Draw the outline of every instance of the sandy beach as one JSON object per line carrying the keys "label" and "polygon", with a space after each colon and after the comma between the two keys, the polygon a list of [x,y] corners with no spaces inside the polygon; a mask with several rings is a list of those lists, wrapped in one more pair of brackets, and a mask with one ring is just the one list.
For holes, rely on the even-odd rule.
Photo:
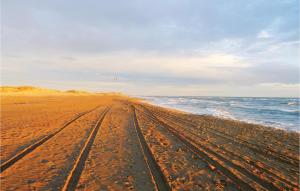
{"label": "sandy beach", "polygon": [[52,94],[40,96],[32,95],[1,95],[1,190],[299,190],[299,134],[278,129],[218,118],[206,115],[196,115],[153,105],[144,101],[120,95],[103,95],[68,92],[71,94]]}
{"label": "sandy beach", "polygon": [[126,0],[105,1],[93,0],[82,1],[66,0],[21,1],[13,0],[1,0],[0,69],[0,191],[188,191],[300,191],[300,41],[299,37],[300,19],[299,0],[252,1],[186,0],[168,1]]}

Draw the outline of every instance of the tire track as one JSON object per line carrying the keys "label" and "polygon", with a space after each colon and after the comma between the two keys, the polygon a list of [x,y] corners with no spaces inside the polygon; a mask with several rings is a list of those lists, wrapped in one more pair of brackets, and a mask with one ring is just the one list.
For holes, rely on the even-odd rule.
{"label": "tire track", "polygon": [[[157,122],[186,145],[190,150],[196,154],[201,158],[206,160],[207,162],[211,164],[224,173],[224,175],[228,177],[236,183],[244,190],[254,190],[250,185],[239,178],[233,173],[217,161],[213,159],[213,158],[217,158],[224,162],[228,165],[241,173],[261,186],[269,190],[279,190],[278,188],[271,183],[268,182],[261,179],[255,175],[254,175],[245,169],[232,163],[232,162],[226,159],[215,152],[203,146],[199,147],[200,145],[196,144],[197,145],[196,147],[194,141],[189,138],[182,135],[176,130],[172,127],[160,120],[149,110],[143,106],[142,107],[149,113],[142,112],[145,114],[151,119]],[[209,153],[214,156],[214,157],[210,157],[207,153]]]}
{"label": "tire track", "polygon": [[[229,154],[229,158],[230,156],[234,156],[245,163],[255,168],[260,170],[260,171],[265,173],[265,174],[270,176],[271,174],[272,178],[278,179],[277,180],[282,183],[283,183],[283,188],[288,190],[289,189],[298,188],[298,186],[292,182],[281,177],[272,172],[267,169],[263,168],[259,166],[253,162],[250,161],[250,162],[247,161],[242,157],[232,152],[227,149],[224,148],[222,149],[226,151],[225,153]],[[187,132],[200,139],[203,141],[207,141],[202,137],[201,137],[193,132],[172,121],[169,119],[164,118],[166,117],[159,116],[169,122],[182,128],[186,130]],[[209,142],[213,147],[219,149],[218,145],[215,144],[211,142]],[[201,145],[203,148],[203,144],[198,144]],[[264,164],[264,165],[269,167],[270,168],[269,166]]]}
{"label": "tire track", "polygon": [[75,190],[78,182],[86,160],[90,151],[96,136],[100,128],[101,124],[107,113],[110,109],[110,107],[107,107],[103,112],[101,115],[101,116],[94,127],[85,143],[68,177],[67,178],[63,188],[62,187],[62,191],[66,191]]}
{"label": "tire track", "polygon": [[133,114],[134,125],[139,142],[144,156],[144,158],[147,164],[151,174],[155,182],[156,187],[158,191],[170,191],[171,189],[166,178],[163,174],[152,153],[148,145],[147,144],[145,139],[143,135],[139,126],[138,121],[136,115],[136,111],[134,106],[132,106]]}
{"label": "tire track", "polygon": [[[241,146],[239,147],[246,147],[256,153],[258,153],[262,156],[261,157],[269,161],[268,158],[275,158],[287,165],[291,165],[298,166],[293,163],[288,162],[281,158],[278,159],[278,156],[275,155],[275,156],[269,153],[268,150],[263,151],[259,150],[260,146],[253,144],[243,140],[237,138],[237,140],[232,139],[229,135],[225,133],[220,131],[207,128],[207,133],[209,133],[217,137],[221,137],[221,138],[230,142],[236,143],[237,144]],[[176,120],[188,125],[194,127],[198,128],[198,125],[195,125],[194,122],[189,121],[185,119],[176,118]],[[174,121],[173,118],[173,117],[167,115],[160,112],[157,113],[160,113],[160,117],[169,120]],[[296,173],[298,173],[298,170],[296,169],[289,169],[292,170]],[[274,151],[274,155],[275,154],[281,155],[279,157],[283,155]],[[200,138],[202,138],[198,135],[194,135],[196,136]],[[293,160],[297,160],[292,158],[291,158]],[[299,163],[298,160],[297,163]],[[288,157],[290,156],[285,156]],[[290,166],[288,167],[291,168]]]}
{"label": "tire track", "polygon": [[4,172],[4,171],[10,167],[25,156],[30,153],[53,137],[59,133],[68,126],[75,121],[81,117],[99,108],[99,106],[96,107],[92,109],[78,114],[72,119],[65,123],[61,128],[54,132],[46,136],[34,143],[30,145],[2,164],[1,163],[0,169],[0,173]]}
{"label": "tire track", "polygon": [[[229,135],[225,133],[214,129],[214,130],[207,128],[208,132],[215,135],[238,144],[242,146],[245,146],[251,150],[255,152],[268,157],[270,156],[286,164],[293,165],[298,165],[299,163],[300,162],[296,159],[289,156],[284,155],[273,150],[264,148],[264,152],[256,148],[260,146],[258,146],[247,141],[243,140],[237,138],[238,141],[235,140],[231,138],[229,138]],[[181,119],[182,118],[176,118],[176,120],[180,121],[183,123],[190,125],[194,127],[199,127],[190,121]],[[159,112],[161,116],[166,116],[164,117],[170,118],[170,116],[168,116],[165,114],[161,112]]]}
{"label": "tire track", "polygon": [[[282,157],[283,155],[279,153],[275,152],[271,152],[270,153],[268,149],[261,150],[259,149],[264,149],[256,145],[240,139],[236,138],[238,140],[235,140],[232,138],[227,134],[217,130],[209,129],[208,127],[207,132],[217,137],[221,137],[221,138],[230,142],[232,142],[238,145],[242,148],[245,147],[260,155],[263,159],[273,163],[275,166],[279,164],[272,162],[274,161],[270,161],[270,158],[273,158],[281,162],[281,166],[284,168],[288,168],[295,173],[299,173],[297,167],[295,168],[291,167],[290,165],[294,166],[299,166],[294,163],[299,164],[299,162],[297,161],[292,162],[288,159],[294,160],[296,160],[287,156],[283,158]],[[191,122],[186,120],[181,119],[177,120],[180,121],[185,124],[198,128],[198,126]],[[170,120],[174,120],[170,117],[164,114],[160,113],[161,117],[165,116],[165,117]],[[278,154],[279,156],[275,155]],[[290,166],[285,166],[288,165]]]}
{"label": "tire track", "polygon": [[195,146],[196,144],[199,151],[201,147],[206,153],[208,153],[216,157],[220,160],[226,163],[226,165],[230,166],[232,168],[237,170],[244,175],[250,179],[257,183],[261,186],[269,190],[280,190],[279,188],[272,183],[262,179],[241,166],[237,165],[233,163],[229,160],[225,158],[216,152],[206,147],[205,145],[197,143],[193,140],[192,139],[181,134],[180,133],[180,132],[169,125],[160,120],[150,111],[146,108],[145,109],[149,112],[150,112],[153,117],[163,126],[166,128],[176,136],[180,137],[183,140],[189,142],[189,144],[193,145],[194,142]]}

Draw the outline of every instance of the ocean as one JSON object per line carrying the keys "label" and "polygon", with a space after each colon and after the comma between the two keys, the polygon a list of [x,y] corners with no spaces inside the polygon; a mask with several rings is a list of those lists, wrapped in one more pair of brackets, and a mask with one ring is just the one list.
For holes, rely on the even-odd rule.
{"label": "ocean", "polygon": [[186,96],[182,97],[178,96],[143,96],[142,98],[158,105],[173,108],[192,113],[203,115],[203,114],[243,121],[256,124],[259,124],[272,127],[284,129],[290,131],[300,132],[300,119],[299,121],[300,98],[287,98],[243,97],[218,97]]}

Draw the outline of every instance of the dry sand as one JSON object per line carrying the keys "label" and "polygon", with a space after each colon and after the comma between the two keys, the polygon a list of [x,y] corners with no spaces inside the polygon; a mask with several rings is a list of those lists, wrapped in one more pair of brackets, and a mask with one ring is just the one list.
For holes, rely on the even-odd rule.
{"label": "dry sand", "polygon": [[58,190],[62,189],[77,190],[299,190],[299,134],[271,128],[234,121],[221,119],[210,116],[202,116],[179,112],[151,105],[121,95],[103,95],[78,92],[64,93],[58,92],[49,94],[45,93],[37,95],[31,93],[25,95],[23,91],[11,94],[6,91],[1,97],[1,190]]}

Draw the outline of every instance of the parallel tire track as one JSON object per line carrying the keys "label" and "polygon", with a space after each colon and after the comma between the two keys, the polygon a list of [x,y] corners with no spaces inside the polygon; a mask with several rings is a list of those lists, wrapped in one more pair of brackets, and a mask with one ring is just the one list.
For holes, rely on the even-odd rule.
{"label": "parallel tire track", "polygon": [[[259,154],[264,158],[274,158],[288,165],[299,166],[294,163],[299,164],[299,162],[297,161],[295,161],[292,163],[286,159],[283,159],[280,154],[278,152],[276,156],[274,152],[274,154],[272,154],[267,150],[265,150],[263,151],[257,148],[259,146],[250,143],[246,141],[244,141],[240,139],[235,140],[231,138],[227,134],[217,130],[207,129],[208,133],[212,134],[217,137],[221,137],[221,138],[234,143],[241,146],[242,147],[246,147],[254,152]],[[164,119],[178,121],[183,123],[194,127],[199,127],[196,125],[192,122],[185,119],[176,118],[176,120],[169,116],[165,114],[163,114],[159,112],[160,113],[160,117]],[[294,168],[288,167],[295,172],[298,172],[298,170]],[[198,134],[197,137],[199,137]],[[278,155],[280,155],[281,156],[277,156]]]}
{"label": "parallel tire track", "polygon": [[[259,153],[265,156],[271,156],[282,162],[287,164],[299,166],[299,161],[296,159],[292,157],[284,155],[280,153],[273,151],[274,150],[264,148],[264,152],[256,148],[260,146],[258,146],[252,143],[247,142],[249,141],[242,140],[237,138],[238,141],[234,140],[231,138],[229,138],[229,135],[223,132],[221,132],[217,130],[207,129],[208,131],[209,132],[217,136],[221,136],[223,138],[231,141],[243,146],[245,146],[250,149],[257,153]],[[181,122],[192,126],[197,127],[194,123],[185,119],[177,118],[175,119],[180,121],[182,121]],[[159,112],[161,116],[170,117],[160,112]]]}
{"label": "parallel tire track", "polygon": [[81,174],[85,164],[85,162],[87,158],[93,144],[96,136],[100,128],[101,124],[105,117],[107,113],[110,109],[110,107],[107,107],[103,112],[93,128],[80,153],[68,177],[67,178],[63,188],[62,187],[62,191],[71,191],[75,190]]}
{"label": "parallel tire track", "polygon": [[[287,184],[284,186],[292,186],[296,187],[298,186],[288,180],[285,179],[268,170],[268,169],[263,168],[259,166],[253,162],[248,162],[243,158],[235,153],[225,148],[222,148],[225,152],[229,154],[229,156],[234,156],[238,158],[242,161],[243,161],[248,164],[265,173],[274,176],[272,177],[280,181],[285,184]],[[202,140],[202,141],[206,141],[206,140],[195,133],[186,129],[185,129],[187,132],[196,137]],[[209,143],[210,145],[217,149],[219,149],[217,144],[210,142]],[[165,119],[167,118],[161,117],[171,123],[176,124],[174,125],[181,126],[173,122],[173,121],[171,122],[170,119]]]}
{"label": "parallel tire track", "polygon": [[[248,162],[243,158],[241,156],[237,155],[234,153],[224,148],[222,149],[231,156],[237,157],[238,158],[242,161],[243,161],[249,165],[250,165],[269,175],[270,175],[274,176],[271,178],[274,178],[283,183],[286,184],[284,187],[286,186],[293,186],[297,188],[298,186],[291,182],[279,176],[268,170],[257,165],[253,162]],[[195,137],[196,137],[202,140],[203,141],[205,141],[206,140],[193,132],[189,130],[185,129],[186,131]],[[164,119],[170,123],[175,124],[173,125],[181,126],[177,124],[169,119],[159,116]],[[218,145],[215,144],[211,142],[209,142],[210,145],[218,149]],[[204,144],[197,143],[197,145],[199,145],[203,147],[207,147],[202,145]],[[285,188],[288,189],[287,187]],[[211,150],[210,148],[209,150]],[[217,155],[219,155],[218,153]]]}
{"label": "parallel tire track", "polygon": [[136,115],[135,107],[133,105],[132,107],[133,111],[133,115],[134,125],[143,153],[144,157],[149,168],[151,174],[155,182],[156,187],[158,191],[167,191],[171,190],[166,178],[163,174],[152,153],[148,145],[147,144],[145,139],[143,135],[139,126],[138,121]]}
{"label": "parallel tire track", "polygon": [[37,148],[59,133],[69,125],[81,117],[97,109],[99,106],[96,107],[96,108],[80,113],[77,115],[72,119],[65,123],[61,128],[54,132],[37,141],[30,145],[2,164],[1,163],[0,169],[0,173],[4,172],[4,171],[10,167],[25,156],[30,153]]}
{"label": "parallel tire track", "polygon": [[[175,136],[183,142],[189,147],[197,153],[201,153],[202,158],[207,158],[211,163],[212,164],[221,170],[227,175],[231,176],[231,177],[236,179],[237,180],[231,179],[236,182],[239,181],[239,185],[248,186],[250,186],[233,174],[233,173],[223,166],[216,161],[210,158],[205,152],[206,152],[211,154],[223,161],[230,166],[254,181],[263,187],[269,190],[281,190],[271,183],[267,181],[262,179],[254,174],[253,174],[246,169],[233,163],[229,160],[220,155],[214,151],[202,145],[195,143],[195,141],[187,137],[180,134],[177,130],[160,120],[149,110],[143,106],[142,107],[151,114],[151,117],[157,121],[160,125],[164,127]],[[200,145],[200,148],[196,147]],[[202,149],[205,151],[203,153]],[[197,146],[193,145],[196,144]],[[249,187],[247,190],[250,189]]]}
{"label": "parallel tire track", "polygon": [[[245,159],[238,155],[232,152],[227,149],[223,148],[230,156],[234,156],[238,158],[248,164],[263,172],[272,176],[276,179],[285,184],[287,184],[284,186],[289,186],[298,187],[297,185],[290,181],[277,175],[269,170],[261,167],[250,161],[251,162],[246,161]],[[166,115],[160,114],[160,118],[161,118],[173,124],[183,128],[184,129],[189,133],[195,137],[196,137],[204,141],[205,141],[205,139],[197,134],[186,128],[182,127],[183,126],[177,123]],[[211,142],[209,142],[214,148],[218,148],[218,145],[215,144]],[[187,124],[184,120],[182,119],[181,119],[183,123]],[[270,166],[263,163],[266,166],[270,168],[271,168]],[[190,125],[194,127],[197,125],[191,124]],[[188,122],[190,121],[185,121]]]}
{"label": "parallel tire track", "polygon": [[163,127],[186,146],[192,152],[200,158],[210,164],[214,166],[221,171],[223,175],[227,176],[230,179],[243,190],[255,190],[249,184],[245,182],[221,164],[220,163],[216,161],[204,152],[194,145],[183,136],[181,135],[177,132],[171,127],[158,119],[157,118],[157,117],[152,114],[153,113],[143,106],[142,106],[147,112],[148,113],[142,112],[142,114],[143,114],[147,117],[156,122]]}

